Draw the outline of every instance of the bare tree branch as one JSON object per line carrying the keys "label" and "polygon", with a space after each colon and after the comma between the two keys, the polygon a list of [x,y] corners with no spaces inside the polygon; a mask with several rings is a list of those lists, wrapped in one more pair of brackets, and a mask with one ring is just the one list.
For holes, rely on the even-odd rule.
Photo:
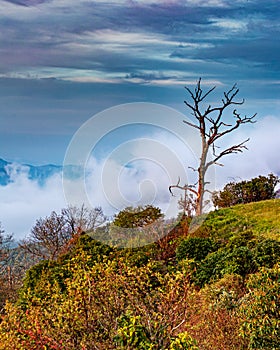
{"label": "bare tree branch", "polygon": [[199,170],[191,166],[189,166],[187,167],[195,172],[197,172]]}
{"label": "bare tree branch", "polygon": [[53,211],[50,216],[38,219],[30,234],[26,239],[22,240],[20,245],[24,250],[37,257],[45,260],[49,259],[54,260],[65,250],[65,247],[69,246],[69,241],[74,238],[83,231],[93,231],[105,222],[106,218],[101,208],[100,207],[89,209],[84,206],[79,208],[70,206],[69,208],[62,209],[60,215]]}
{"label": "bare tree branch", "polygon": [[188,121],[184,120],[183,121],[183,122],[190,126],[191,126],[199,130],[201,129],[196,125]]}
{"label": "bare tree branch", "polygon": [[172,195],[173,197],[174,195],[172,191],[172,188],[177,188],[182,190],[186,190],[191,192],[195,194],[196,195],[198,195],[198,192],[192,188],[192,185],[187,185],[181,186],[180,183],[180,176],[176,185],[170,185],[169,187],[169,191]]}
{"label": "bare tree branch", "polygon": [[223,164],[217,163],[218,160],[226,155],[234,153],[242,153],[244,149],[248,149],[245,144],[245,143],[249,141],[249,138],[237,145],[234,145],[224,150],[212,160],[207,163],[205,167],[206,171],[212,164],[223,166]]}
{"label": "bare tree branch", "polygon": [[[172,189],[177,188],[185,191],[189,191],[197,196],[196,203],[196,214],[199,215],[202,213],[203,203],[203,196],[206,191],[205,186],[206,186],[205,177],[207,171],[210,166],[215,165],[224,166],[218,161],[223,157],[229,154],[239,153],[248,148],[244,145],[249,139],[246,140],[236,145],[231,146],[221,152],[217,153],[218,146],[216,144],[217,141],[237,129],[242,125],[250,123],[255,123],[256,114],[248,117],[242,115],[235,109],[231,112],[233,121],[230,122],[222,120],[225,112],[229,106],[244,105],[245,99],[237,100],[238,90],[236,83],[229,90],[224,92],[220,106],[213,107],[209,104],[206,109],[202,109],[202,103],[216,87],[215,86],[204,92],[201,87],[201,79],[200,77],[193,92],[189,87],[185,87],[189,95],[192,102],[184,101],[185,105],[191,110],[192,114],[195,118],[196,122],[192,122],[184,120],[185,124],[199,130],[201,139],[201,151],[200,162],[197,170],[191,166],[191,169],[198,172],[198,185],[196,189],[188,185],[180,186],[180,179],[176,185],[170,185],[169,190],[173,196]],[[214,160],[207,161],[209,150],[211,147]]]}

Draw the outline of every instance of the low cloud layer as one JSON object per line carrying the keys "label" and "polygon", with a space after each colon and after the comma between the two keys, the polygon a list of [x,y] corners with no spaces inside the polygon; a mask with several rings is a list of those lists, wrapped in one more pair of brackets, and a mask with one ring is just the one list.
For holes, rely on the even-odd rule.
{"label": "low cloud layer", "polygon": [[[179,140],[164,132],[157,132],[135,141],[131,144],[126,144],[131,154],[120,160],[118,152],[113,152],[105,157],[97,159],[91,156],[86,167],[86,179],[79,183],[75,180],[71,180],[68,187],[75,191],[82,184],[85,188],[90,203],[93,207],[101,205],[107,215],[111,216],[119,210],[128,205],[149,204],[160,206],[167,215],[176,215],[179,192],[176,192],[176,197],[171,198],[168,189],[171,181],[177,181],[177,176],[181,176],[181,180],[191,183],[194,181],[194,174],[187,166],[195,166],[197,159],[185,148]],[[6,232],[12,232],[17,239],[22,238],[29,233],[31,228],[39,217],[44,217],[50,214],[52,210],[58,211],[69,204],[65,198],[61,175],[55,175],[49,178],[42,187],[34,180],[29,180],[24,166],[20,172],[16,164],[17,172],[11,172],[14,181],[6,186],[0,186],[0,220]],[[248,179],[255,176],[271,173],[280,175],[280,162],[279,158],[280,140],[279,136],[280,122],[276,117],[268,116],[259,121],[251,127],[243,128],[227,137],[225,146],[240,142],[249,137],[248,150],[241,154],[228,156],[223,159],[224,167],[216,167],[211,176],[216,188],[220,188],[226,183],[233,180]],[[168,161],[168,151],[172,152],[176,160]],[[119,150],[125,154],[125,147]],[[149,151],[153,143],[153,152]],[[162,153],[162,146],[166,150]]]}
{"label": "low cloud layer", "polygon": [[44,186],[40,186],[37,181],[28,179],[26,172],[17,172],[13,179],[13,182],[5,186],[0,186],[0,220],[6,232],[13,233],[15,238],[22,238],[29,233],[31,228],[35,223],[36,219],[47,216],[54,210],[59,210],[66,205],[65,203],[60,175],[56,175],[49,178],[46,182]]}

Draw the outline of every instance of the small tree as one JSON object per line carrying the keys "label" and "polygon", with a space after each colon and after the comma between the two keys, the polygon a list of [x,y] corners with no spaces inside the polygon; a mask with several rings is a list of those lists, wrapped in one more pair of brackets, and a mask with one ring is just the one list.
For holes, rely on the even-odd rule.
{"label": "small tree", "polygon": [[144,227],[153,223],[163,217],[160,208],[148,205],[144,207],[139,206],[135,208],[131,207],[128,207],[118,213],[115,217],[113,224],[116,226],[124,228],[131,228]]}
{"label": "small tree", "polygon": [[269,176],[261,176],[252,179],[248,181],[235,182],[231,182],[225,185],[222,191],[214,192],[212,198],[214,205],[219,208],[223,207],[227,207],[238,204],[243,203],[257,202],[258,201],[271,199],[275,198],[275,187],[280,181],[278,177],[272,174],[267,175]]}
{"label": "small tree", "polygon": [[68,242],[71,237],[71,231],[67,229],[66,224],[65,218],[64,216],[53,211],[48,217],[38,219],[36,223],[32,229],[30,234],[27,239],[22,240],[21,245],[26,251],[39,258],[45,260],[49,259],[53,260],[58,256],[63,246]]}
{"label": "small tree", "polygon": [[146,206],[128,207],[119,212],[115,217],[110,227],[109,234],[109,243],[115,246],[131,248],[146,245],[159,239],[163,234],[163,215],[161,212],[160,208],[149,205]]}
{"label": "small tree", "polygon": [[10,247],[13,242],[13,236],[11,235],[7,235],[2,227],[1,222],[0,223],[0,273],[1,275],[3,270],[4,271],[7,264],[9,260],[10,256],[9,251],[10,251]]}
{"label": "small tree", "polygon": [[105,223],[108,218],[105,216],[101,207],[97,207],[90,209],[83,205],[80,207],[72,206],[62,209],[61,213],[65,220],[66,224],[72,235],[80,231],[91,232],[89,231],[94,231]]}
{"label": "small tree", "polygon": [[21,247],[33,255],[41,259],[56,259],[61,253],[65,253],[70,249],[72,245],[70,241],[75,235],[79,235],[84,231],[93,231],[107,220],[101,208],[99,207],[91,209],[82,206],[81,208],[73,207],[63,208],[60,214],[53,211],[50,216],[38,219],[35,225],[32,229],[29,237],[21,242]]}
{"label": "small tree", "polygon": [[2,312],[2,308],[6,300],[12,300],[16,298],[17,294],[16,292],[21,284],[21,280],[25,272],[30,265],[28,263],[19,248],[17,247],[11,234],[6,234],[2,228],[0,222],[0,313]]}
{"label": "small tree", "polygon": [[[187,86],[186,89],[190,96],[192,103],[185,101],[184,102],[191,112],[195,119],[195,123],[184,120],[184,123],[198,130],[200,134],[201,142],[201,153],[199,165],[195,170],[198,174],[198,180],[196,186],[184,185],[180,185],[180,178],[176,185],[171,185],[169,189],[172,195],[172,188],[177,188],[188,191],[196,196],[195,207],[196,215],[201,215],[203,210],[204,202],[204,197],[207,183],[205,177],[208,170],[212,165],[223,165],[218,161],[227,154],[239,153],[248,148],[245,145],[249,138],[240,143],[229,147],[222,150],[218,150],[217,141],[240,127],[242,124],[253,123],[256,114],[250,117],[243,116],[234,109],[231,111],[233,122],[225,122],[223,119],[225,111],[228,111],[228,107],[236,105],[242,105],[245,99],[238,101],[235,99],[240,90],[234,85],[229,91],[225,92],[220,106],[213,107],[209,104],[207,108],[202,108],[206,98],[215,88],[215,86],[204,93],[201,87],[201,79],[199,79],[193,93]],[[212,150],[213,159],[209,159],[209,152]]]}

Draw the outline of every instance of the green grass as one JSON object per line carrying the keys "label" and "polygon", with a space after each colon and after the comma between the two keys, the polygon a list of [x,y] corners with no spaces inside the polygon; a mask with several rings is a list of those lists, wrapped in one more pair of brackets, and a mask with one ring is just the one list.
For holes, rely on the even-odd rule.
{"label": "green grass", "polygon": [[227,208],[214,211],[209,213],[199,230],[208,233],[211,237],[215,238],[228,239],[234,235],[241,232],[250,231],[257,237],[260,236],[280,241],[280,199],[274,199],[272,200],[268,200],[246,204],[242,204]]}

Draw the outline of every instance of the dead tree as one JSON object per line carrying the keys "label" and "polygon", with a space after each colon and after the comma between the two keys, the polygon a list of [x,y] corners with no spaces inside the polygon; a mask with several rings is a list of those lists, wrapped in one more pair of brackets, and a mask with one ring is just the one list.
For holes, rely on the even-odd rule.
{"label": "dead tree", "polygon": [[[169,191],[173,194],[172,189],[177,188],[188,191],[196,196],[195,207],[195,211],[196,215],[201,215],[203,210],[207,182],[205,180],[206,173],[210,166],[215,165],[221,166],[220,159],[226,155],[230,154],[243,152],[247,148],[245,144],[250,140],[247,139],[240,143],[229,147],[223,150],[219,150],[217,143],[218,140],[237,129],[243,124],[254,123],[256,114],[250,117],[242,116],[233,107],[231,111],[232,122],[223,122],[224,112],[229,111],[229,107],[236,105],[242,105],[245,100],[237,101],[236,97],[239,91],[235,84],[228,92],[224,92],[224,96],[219,107],[212,107],[210,104],[205,110],[202,106],[207,96],[216,88],[215,86],[204,93],[201,87],[201,77],[198,81],[194,91],[192,91],[187,87],[185,87],[190,96],[192,103],[185,101],[184,102],[191,112],[195,119],[195,122],[192,122],[184,120],[184,123],[198,130],[200,134],[201,142],[201,152],[200,161],[198,167],[193,169],[198,173],[198,180],[196,186],[184,185],[180,185],[180,179],[177,184],[169,186]],[[212,158],[209,160],[209,151],[212,151]]]}
{"label": "dead tree", "polygon": [[188,185],[180,186],[180,179],[179,177],[177,185],[170,186],[170,192],[172,187],[176,187],[179,188],[183,190],[183,195],[181,195],[179,200],[178,201],[178,206],[182,211],[183,217],[193,217],[194,213],[195,213],[196,203],[196,195],[197,191],[193,188],[195,186]]}

